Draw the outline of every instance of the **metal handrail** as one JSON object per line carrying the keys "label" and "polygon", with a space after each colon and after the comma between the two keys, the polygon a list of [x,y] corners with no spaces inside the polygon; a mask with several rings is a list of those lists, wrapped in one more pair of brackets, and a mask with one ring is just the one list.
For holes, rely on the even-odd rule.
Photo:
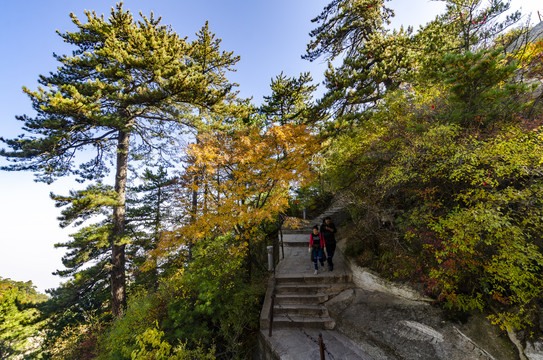
{"label": "metal handrail", "polygon": [[284,261],[284,248],[283,244],[284,244],[283,240],[283,236],[282,227],[285,219],[285,215],[284,214],[280,214],[280,223],[279,225],[280,239],[279,243],[281,247],[282,258]]}
{"label": "metal handrail", "polygon": [[322,334],[323,333],[319,333],[318,343],[319,343],[320,356],[320,360],[325,360],[325,353],[326,347],[323,341]]}

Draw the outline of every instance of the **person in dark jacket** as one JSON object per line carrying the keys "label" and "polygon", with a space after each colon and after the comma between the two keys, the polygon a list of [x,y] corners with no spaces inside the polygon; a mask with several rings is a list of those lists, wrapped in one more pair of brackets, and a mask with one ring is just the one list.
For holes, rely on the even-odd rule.
{"label": "person in dark jacket", "polygon": [[323,268],[324,266],[324,259],[323,255],[325,246],[325,241],[323,235],[319,233],[319,229],[318,225],[315,225],[312,230],[312,232],[310,235],[309,247],[309,251],[311,254],[313,261],[315,270],[314,273],[316,276],[318,273],[318,267],[317,258]]}
{"label": "person in dark jacket", "polygon": [[333,258],[335,251],[336,247],[336,243],[335,234],[337,231],[335,226],[330,217],[326,217],[323,222],[320,228],[320,232],[323,236],[325,241],[326,247],[327,259],[328,267],[329,271],[333,271],[334,264],[333,263]]}

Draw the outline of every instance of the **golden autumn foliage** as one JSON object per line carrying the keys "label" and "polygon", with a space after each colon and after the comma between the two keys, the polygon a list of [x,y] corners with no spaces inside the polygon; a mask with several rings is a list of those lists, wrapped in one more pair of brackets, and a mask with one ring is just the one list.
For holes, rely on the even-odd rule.
{"label": "golden autumn foliage", "polygon": [[[238,240],[243,240],[236,252],[243,253],[244,244],[256,235],[259,224],[271,220],[287,208],[290,188],[304,183],[311,178],[310,166],[313,155],[320,149],[320,143],[308,126],[288,123],[261,128],[255,125],[245,125],[230,131],[212,131],[200,135],[199,142],[189,145],[187,151],[193,162],[186,172],[184,181],[190,190],[197,190],[201,197],[196,213],[190,214],[193,220],[163,237],[155,254],[160,257],[177,251],[180,247],[201,239],[228,234],[234,231]],[[199,173],[199,182],[193,181],[195,173]],[[180,201],[186,201],[189,209],[189,196]]]}
{"label": "golden autumn foliage", "polygon": [[527,44],[522,50],[518,52],[515,57],[521,62],[522,68],[526,70],[526,75],[530,78],[538,80],[543,80],[543,41],[539,41]]}

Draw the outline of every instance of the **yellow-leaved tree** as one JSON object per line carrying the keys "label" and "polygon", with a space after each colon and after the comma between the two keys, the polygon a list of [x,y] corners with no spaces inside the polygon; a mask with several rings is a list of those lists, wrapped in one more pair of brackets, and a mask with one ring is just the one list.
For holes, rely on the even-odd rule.
{"label": "yellow-leaved tree", "polygon": [[[161,257],[172,255],[177,258],[185,252],[189,261],[192,256],[192,245],[205,239],[214,239],[218,236],[232,235],[234,243],[231,254],[244,255],[252,243],[256,243],[263,235],[259,229],[264,223],[272,221],[287,208],[291,189],[311,179],[311,162],[321,146],[311,121],[311,97],[315,87],[309,74],[304,73],[297,77],[277,76],[271,83],[272,95],[264,97],[264,103],[257,113],[250,114],[250,110],[244,114],[243,119],[235,120],[229,127],[217,126],[198,135],[198,141],[188,146],[187,153],[190,164],[186,169],[181,181],[188,191],[179,198],[185,208],[190,209],[189,220],[163,238],[154,255]],[[198,194],[198,208],[193,207],[188,192]],[[237,116],[241,113],[237,108]]]}
{"label": "yellow-leaved tree", "polygon": [[[280,124],[276,123],[270,126],[260,126],[256,124],[236,126],[234,130],[215,130],[201,135],[198,143],[189,145],[187,152],[195,161],[187,170],[186,183],[191,190],[198,190],[201,206],[195,214],[191,214],[193,221],[185,224],[163,237],[155,255],[162,256],[175,255],[187,248],[188,244],[231,234],[234,242],[229,250],[231,255],[243,256],[249,248],[251,242],[257,242],[263,234],[259,230],[262,223],[272,220],[288,206],[289,190],[294,186],[298,186],[311,178],[310,164],[314,155],[320,147],[320,143],[308,125],[290,123]],[[201,177],[198,183],[191,182],[193,171],[200,171]],[[187,196],[180,199],[187,202],[187,209],[191,199]]]}

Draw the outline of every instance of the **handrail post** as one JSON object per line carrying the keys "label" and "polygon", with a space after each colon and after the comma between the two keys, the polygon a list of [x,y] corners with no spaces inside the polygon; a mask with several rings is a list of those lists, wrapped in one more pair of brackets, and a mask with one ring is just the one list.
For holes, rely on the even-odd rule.
{"label": "handrail post", "polygon": [[267,246],[268,264],[268,271],[270,271],[274,270],[275,266],[273,252],[273,246]]}
{"label": "handrail post", "polygon": [[321,360],[325,360],[325,350],[326,348],[323,342],[322,335],[322,333],[319,333],[319,338],[318,340],[320,352],[320,358]]}
{"label": "handrail post", "polygon": [[279,241],[281,248],[282,255],[281,259],[284,260],[284,253],[283,240],[283,236],[282,227],[285,219],[283,215],[281,213],[280,218],[279,229],[280,237],[280,241]]}
{"label": "handrail post", "polygon": [[282,223],[281,222],[280,231],[280,243],[282,255],[282,260],[284,260],[284,248],[282,227]]}

